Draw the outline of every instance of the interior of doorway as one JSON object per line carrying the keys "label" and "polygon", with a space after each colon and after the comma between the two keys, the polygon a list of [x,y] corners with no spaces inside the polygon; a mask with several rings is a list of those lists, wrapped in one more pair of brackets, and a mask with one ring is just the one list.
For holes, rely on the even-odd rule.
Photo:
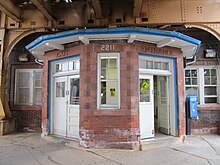
{"label": "interior of doorway", "polygon": [[169,84],[169,77],[167,76],[161,76],[155,75],[153,76],[154,84],[154,122],[155,138],[164,138],[169,136],[170,134],[171,136],[170,121],[170,110],[169,101],[170,97]]}

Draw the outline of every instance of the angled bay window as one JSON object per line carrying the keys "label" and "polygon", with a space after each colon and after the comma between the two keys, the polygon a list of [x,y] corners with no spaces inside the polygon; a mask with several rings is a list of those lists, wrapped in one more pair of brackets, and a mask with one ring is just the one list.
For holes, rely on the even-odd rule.
{"label": "angled bay window", "polygon": [[197,96],[199,101],[199,89],[198,80],[197,69],[186,69],[185,72],[185,81],[186,95],[189,96]]}
{"label": "angled bay window", "polygon": [[120,72],[119,65],[119,53],[99,53],[98,56],[98,108],[119,108],[120,106],[119,86],[119,70]]}
{"label": "angled bay window", "polygon": [[220,99],[218,88],[218,81],[219,81],[217,76],[219,71],[217,68],[213,67],[205,67],[207,68],[198,67],[196,68],[189,68],[185,69],[185,83],[186,95],[189,96],[191,95],[198,96],[198,101],[201,105],[202,104],[219,103],[219,97]]}
{"label": "angled bay window", "polygon": [[42,104],[41,100],[42,96],[42,69],[17,69],[15,73],[15,105],[40,105]]}
{"label": "angled bay window", "polygon": [[204,102],[207,103],[217,103],[217,78],[216,69],[204,69]]}

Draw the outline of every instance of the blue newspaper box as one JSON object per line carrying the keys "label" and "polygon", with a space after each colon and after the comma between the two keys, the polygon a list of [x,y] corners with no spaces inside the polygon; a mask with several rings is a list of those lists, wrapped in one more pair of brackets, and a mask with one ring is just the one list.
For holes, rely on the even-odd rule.
{"label": "blue newspaper box", "polygon": [[188,106],[189,116],[191,119],[198,119],[198,111],[197,107],[198,103],[197,100],[197,96],[187,96],[186,98],[188,102]]}

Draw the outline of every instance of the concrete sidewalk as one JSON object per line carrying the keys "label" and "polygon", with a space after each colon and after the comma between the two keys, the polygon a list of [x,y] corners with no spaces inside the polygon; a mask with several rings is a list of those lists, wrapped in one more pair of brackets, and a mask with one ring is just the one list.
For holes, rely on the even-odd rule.
{"label": "concrete sidewalk", "polygon": [[186,138],[186,142],[183,144],[180,138],[171,138],[148,141],[142,146],[143,151],[111,150],[86,149],[79,147],[77,142],[50,137],[48,137],[44,140],[40,138],[40,133],[16,133],[0,137],[0,165],[95,165],[136,165],[186,165],[220,165],[220,135],[191,136]]}

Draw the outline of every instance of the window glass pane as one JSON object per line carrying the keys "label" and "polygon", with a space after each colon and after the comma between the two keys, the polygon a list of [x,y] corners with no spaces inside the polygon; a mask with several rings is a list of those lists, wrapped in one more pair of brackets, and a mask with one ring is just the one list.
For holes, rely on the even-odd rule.
{"label": "window glass pane", "polygon": [[74,61],[74,70],[80,70],[80,61],[78,60],[76,61]]}
{"label": "window glass pane", "polygon": [[56,97],[65,97],[65,82],[56,82]]}
{"label": "window glass pane", "polygon": [[186,96],[197,96],[198,98],[199,95],[199,91],[197,87],[186,87]]}
{"label": "window glass pane", "polygon": [[210,70],[208,69],[204,69],[204,76],[210,76]]}
{"label": "window glass pane", "polygon": [[60,64],[56,64],[56,72],[61,72],[62,70],[62,65]]}
{"label": "window glass pane", "polygon": [[102,67],[101,72],[101,79],[105,79],[106,81],[106,69],[103,69]]}
{"label": "window glass pane", "polygon": [[197,85],[197,78],[192,78],[192,85]]}
{"label": "window glass pane", "polygon": [[216,69],[211,69],[211,76],[216,76]]}
{"label": "window glass pane", "polygon": [[204,90],[204,94],[207,95],[217,95],[217,87],[216,86],[212,87],[214,86],[208,86],[210,87],[205,87]]}
{"label": "window glass pane", "polygon": [[35,70],[34,75],[34,86],[37,87],[42,87],[42,81],[43,83],[42,76],[42,72],[36,72]]}
{"label": "window glass pane", "polygon": [[169,63],[167,62],[162,62],[162,70],[169,70]]}
{"label": "window glass pane", "polygon": [[108,60],[106,59],[101,59],[101,68],[107,68],[107,64]]}
{"label": "window glass pane", "polygon": [[190,70],[185,70],[185,77],[190,77]]}
{"label": "window glass pane", "polygon": [[190,78],[186,78],[185,81],[186,86],[187,85],[191,85],[191,79]]}
{"label": "window glass pane", "polygon": [[117,92],[115,91],[119,91],[117,89],[117,82],[109,81],[110,82],[106,82],[106,104],[109,105],[117,105],[118,103],[118,99]]}
{"label": "window glass pane", "polygon": [[146,69],[146,64],[145,60],[139,60],[139,68]]}
{"label": "window glass pane", "polygon": [[197,79],[197,70],[191,70],[191,77],[196,77]]}
{"label": "window glass pane", "polygon": [[217,103],[217,97],[212,97],[214,98],[210,97],[212,98],[208,97],[210,98],[205,98],[205,103]]}
{"label": "window glass pane", "polygon": [[140,102],[150,102],[150,80],[148,79],[140,79]]}
{"label": "window glass pane", "polygon": [[68,62],[64,63],[62,63],[62,71],[68,71]]}
{"label": "window glass pane", "polygon": [[117,80],[117,69],[108,69],[108,75],[107,79],[112,80]]}
{"label": "window glass pane", "polygon": [[153,69],[153,62],[151,61],[146,61],[146,69]]}
{"label": "window glass pane", "polygon": [[161,62],[154,62],[154,69],[161,69]]}
{"label": "window glass pane", "polygon": [[210,77],[205,77],[205,85],[210,85]]}
{"label": "window glass pane", "polygon": [[211,77],[211,85],[217,85],[217,77]]}
{"label": "window glass pane", "polygon": [[72,61],[70,62],[69,63],[68,70],[70,71],[74,70],[74,62]]}
{"label": "window glass pane", "polygon": [[116,69],[117,67],[117,60],[115,59],[109,59],[110,63],[110,64],[109,68]]}
{"label": "window glass pane", "polygon": [[41,98],[42,100],[42,88],[35,88],[34,91],[34,104],[37,105],[41,105],[42,103]]}
{"label": "window glass pane", "polygon": [[17,79],[18,87],[30,87],[31,85],[30,80],[31,82],[32,77],[32,73],[30,72],[18,72]]}
{"label": "window glass pane", "polygon": [[74,79],[70,79],[70,104],[75,105],[79,105],[79,81],[78,77],[77,79],[72,78]]}
{"label": "window glass pane", "polygon": [[101,104],[106,104],[106,82],[101,82]]}
{"label": "window glass pane", "polygon": [[20,104],[31,104],[30,95],[30,91],[31,93],[30,88],[18,88],[17,91],[17,103]]}

